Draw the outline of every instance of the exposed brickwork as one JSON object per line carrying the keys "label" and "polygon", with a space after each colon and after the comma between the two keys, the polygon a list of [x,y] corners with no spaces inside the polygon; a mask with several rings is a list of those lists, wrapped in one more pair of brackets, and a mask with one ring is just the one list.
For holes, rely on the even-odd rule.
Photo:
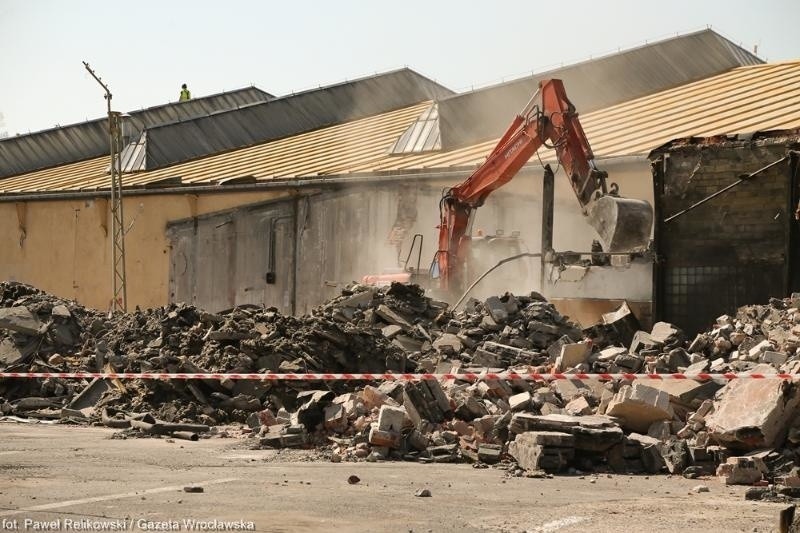
{"label": "exposed brickwork", "polygon": [[[788,160],[763,172],[669,223],[661,222],[658,231],[658,253],[663,260],[657,282],[660,318],[677,323],[690,330],[701,330],[720,314],[734,312],[739,305],[756,302],[765,302],[771,297],[783,296],[786,291],[787,246],[793,215],[790,164]],[[783,157],[796,146],[798,138],[794,136],[747,141],[720,140],[689,144],[677,142],[652,154],[656,176],[656,189],[661,221],[735,182],[742,176],[753,172]]]}

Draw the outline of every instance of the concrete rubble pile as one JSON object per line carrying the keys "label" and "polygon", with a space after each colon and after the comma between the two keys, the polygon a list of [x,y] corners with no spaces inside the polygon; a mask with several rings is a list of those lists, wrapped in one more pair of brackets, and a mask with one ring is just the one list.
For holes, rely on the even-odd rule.
{"label": "concrete rubble pile", "polygon": [[[97,421],[115,427],[190,438],[218,424],[241,422],[258,446],[313,448],[332,461],[400,459],[434,462],[470,461],[478,465],[501,463],[518,475],[596,470],[629,473],[666,472],[688,476],[717,475],[726,483],[775,483],[799,488],[796,448],[800,440],[800,421],[795,420],[800,394],[791,380],[629,380],[559,379],[547,382],[482,378],[476,381],[440,380],[369,382],[148,381],[0,380],[0,408],[5,415]],[[0,284],[0,362],[8,371],[89,370],[188,372],[365,372],[492,373],[511,370],[521,373],[697,373],[706,372],[797,373],[800,367],[800,296],[741,308],[735,317],[721,316],[712,329],[689,340],[679,328],[662,322],[643,332],[625,304],[601,323],[581,331],[538,294],[492,297],[483,302],[471,300],[459,311],[425,296],[421,288],[396,284],[382,289],[353,285],[306,317],[286,317],[274,310],[249,306],[213,314],[183,304],[109,317],[21,284]]]}

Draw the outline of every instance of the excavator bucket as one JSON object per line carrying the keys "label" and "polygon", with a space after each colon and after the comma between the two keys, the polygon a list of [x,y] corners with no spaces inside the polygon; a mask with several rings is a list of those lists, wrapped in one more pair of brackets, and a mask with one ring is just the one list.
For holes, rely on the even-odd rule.
{"label": "excavator bucket", "polygon": [[607,252],[638,252],[646,250],[649,243],[653,221],[653,211],[651,205],[646,201],[626,198],[610,195],[606,195],[594,201],[589,207],[587,217],[599,235],[603,250]]}

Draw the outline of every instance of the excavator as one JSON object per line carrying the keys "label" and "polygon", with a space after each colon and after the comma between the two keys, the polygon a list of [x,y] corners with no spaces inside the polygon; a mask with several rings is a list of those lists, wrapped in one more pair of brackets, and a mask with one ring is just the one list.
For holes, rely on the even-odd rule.
{"label": "excavator", "polygon": [[[485,161],[463,182],[445,191],[440,201],[440,217],[438,249],[431,265],[431,276],[439,279],[439,293],[455,295],[464,288],[466,268],[471,256],[472,226],[476,210],[482,206],[491,193],[511,181],[534,154],[543,146],[554,150],[588,222],[597,232],[603,251],[608,253],[644,251],[649,245],[653,216],[652,206],[646,201],[620,197],[617,185],[607,186],[607,173],[597,168],[591,148],[579,120],[575,107],[568,98],[562,81],[557,78],[540,81],[538,89],[523,109],[514,119]],[[374,283],[380,276],[366,276],[363,282]]]}

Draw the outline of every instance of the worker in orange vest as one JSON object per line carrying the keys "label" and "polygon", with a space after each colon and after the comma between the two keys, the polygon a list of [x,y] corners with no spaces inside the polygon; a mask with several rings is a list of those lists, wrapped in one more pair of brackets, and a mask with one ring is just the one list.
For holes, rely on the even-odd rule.
{"label": "worker in orange vest", "polygon": [[186,83],[182,84],[182,89],[180,93],[179,101],[187,101],[191,99],[191,93],[188,89]]}

